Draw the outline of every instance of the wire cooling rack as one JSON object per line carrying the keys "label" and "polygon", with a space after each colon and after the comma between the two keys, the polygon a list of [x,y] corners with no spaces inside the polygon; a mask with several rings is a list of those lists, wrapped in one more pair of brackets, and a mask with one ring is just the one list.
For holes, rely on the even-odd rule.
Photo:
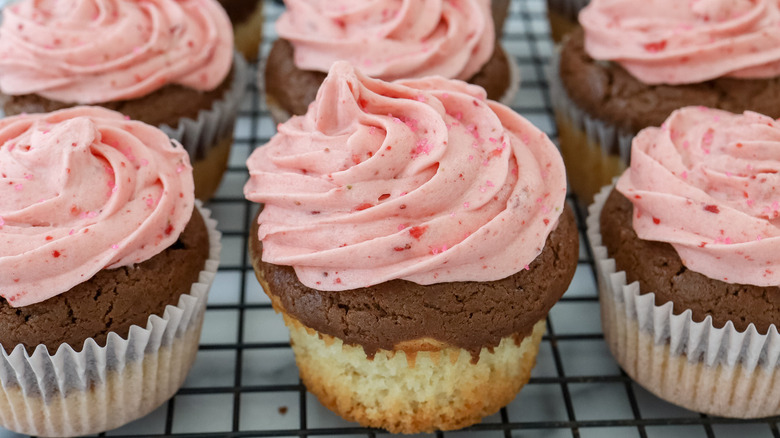
{"label": "wire cooling rack", "polygon": [[[276,130],[254,81],[249,84],[237,126],[230,166],[215,199],[209,205],[219,222],[224,244],[222,263],[210,296],[199,354],[187,381],[175,397],[148,416],[126,426],[100,435],[115,437],[180,437],[199,438],[222,437],[388,437],[385,431],[367,429],[341,419],[322,406],[300,383],[286,328],[257,283],[246,251],[248,228],[257,208],[243,199],[242,187],[247,177],[245,161],[253,149],[265,143]],[[661,401],[631,381],[614,361],[602,337],[592,258],[583,233],[584,212],[577,209],[581,240],[580,260],[573,283],[560,302],[552,310],[532,378],[515,401],[495,415],[464,431],[419,435],[423,437],[522,437],[526,438],[545,437],[647,437],[720,438],[779,437],[777,418],[757,421],[742,421],[704,416]],[[553,48],[550,39],[544,0],[514,0],[502,43],[522,68],[522,86],[512,107],[557,140],[544,71]],[[275,36],[272,24],[283,8],[270,0],[265,4],[266,22],[262,54],[266,53]],[[20,436],[0,429],[0,438]]]}

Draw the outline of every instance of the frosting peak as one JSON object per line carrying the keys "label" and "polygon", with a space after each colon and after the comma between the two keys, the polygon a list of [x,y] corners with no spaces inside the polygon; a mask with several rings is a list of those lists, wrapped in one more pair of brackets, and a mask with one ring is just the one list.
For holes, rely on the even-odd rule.
{"label": "frosting peak", "polygon": [[725,76],[748,78],[766,78],[780,75],[780,4],[774,0],[651,0],[639,2],[631,0],[593,0],[580,14],[579,20],[585,30],[585,48],[594,59],[616,61],[640,81],[649,84],[674,84],[697,83]]}
{"label": "frosting peak", "polygon": [[9,95],[37,94],[49,99],[69,103],[98,103],[142,97],[168,84],[177,84],[200,90],[213,90],[226,78],[232,64],[233,36],[229,19],[216,0],[23,0],[3,9],[3,19],[0,28],[0,91]]}
{"label": "frosting peak", "polygon": [[190,218],[194,204],[194,187],[187,152],[180,146],[174,147],[168,137],[158,129],[140,122],[126,120],[121,114],[98,107],[78,107],[47,114],[21,115],[0,120],[0,273],[0,294],[14,307],[37,303],[66,291],[90,278],[100,270],[132,265],[149,259],[174,243]]}
{"label": "frosting peak", "polygon": [[339,0],[285,0],[288,9],[278,20],[276,26],[279,35],[292,43],[295,49],[295,64],[301,69],[327,72],[336,60],[346,60],[357,66],[367,75],[387,80],[437,75],[464,80],[471,79],[493,55],[495,34],[489,0],[365,0],[360,2]]}
{"label": "frosting peak", "polygon": [[565,173],[559,153],[547,136],[507,107],[487,100],[483,89],[458,81],[435,77],[389,83],[366,77],[346,62],[336,62],[305,116],[295,117],[278,127],[278,132],[267,145],[257,149],[248,160],[250,179],[243,191],[249,200],[266,204],[259,218],[259,237],[263,242],[263,260],[273,264],[293,266],[301,283],[318,290],[343,290],[364,287],[399,278],[423,284],[456,281],[489,281],[502,279],[525,268],[541,251],[551,230],[556,227],[566,195]]}
{"label": "frosting peak", "polygon": [[631,166],[618,181],[617,187],[635,206],[633,226],[641,239],[671,243],[687,267],[711,278],[727,282],[763,286],[780,286],[780,260],[777,249],[780,245],[780,124],[769,117],[749,112],[739,115],[702,107],[688,107],[674,112],[661,128],[646,128],[633,140]]}

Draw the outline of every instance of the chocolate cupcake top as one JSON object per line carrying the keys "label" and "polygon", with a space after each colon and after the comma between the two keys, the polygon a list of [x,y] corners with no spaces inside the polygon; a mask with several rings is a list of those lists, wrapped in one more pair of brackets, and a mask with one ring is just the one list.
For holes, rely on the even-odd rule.
{"label": "chocolate cupcake top", "polygon": [[291,42],[295,50],[295,64],[299,69],[326,72],[338,60],[345,60],[360,68],[367,75],[387,80],[435,75],[465,80],[474,76],[491,57],[494,51],[495,33],[489,0],[381,0],[365,1],[323,0],[285,0],[288,10],[277,20],[276,28],[280,37]]}
{"label": "chocolate cupcake top", "polygon": [[640,239],[670,243],[674,247],[686,267],[708,277],[726,282],[762,286],[780,286],[780,260],[777,249],[780,245],[780,124],[772,118],[750,112],[739,115],[703,107],[687,107],[674,112],[660,128],[648,128],[640,132],[633,141],[631,166],[618,181],[616,188],[634,204],[633,228]]}
{"label": "chocolate cupcake top", "polygon": [[587,52],[593,59],[617,62],[635,77],[646,84],[687,84],[698,83],[721,77],[754,78],[768,78],[780,75],[780,4],[773,0],[699,0],[695,1],[657,0],[639,2],[631,0],[594,0],[580,14],[579,19],[585,31],[585,45]]}
{"label": "chocolate cupcake top", "polygon": [[0,28],[0,92],[9,95],[36,94],[54,101],[88,104],[138,98],[149,94],[168,84],[177,84],[203,91],[212,90],[221,84],[231,69],[233,53],[233,34],[229,18],[216,0],[142,0],[134,1],[112,0],[23,0],[3,9],[3,19]]}
{"label": "chocolate cupcake top", "polygon": [[94,276],[100,270],[132,265],[148,260],[174,243],[190,219],[194,205],[194,187],[188,155],[182,147],[174,143],[159,129],[142,123],[128,120],[119,113],[96,107],[79,107],[46,114],[21,115],[0,120],[0,273],[0,294],[14,307],[37,303],[64,292]]}
{"label": "chocolate cupcake top", "polygon": [[422,284],[457,281],[490,281],[504,278],[526,268],[537,257],[562,213],[566,190],[565,174],[560,154],[547,136],[509,108],[486,99],[484,89],[458,81],[435,77],[389,83],[366,77],[346,62],[335,63],[307,114],[282,124],[270,142],[253,153],[248,162],[251,177],[244,190],[247,199],[266,204],[259,218],[259,237],[263,242],[263,261],[274,264],[293,266],[302,284],[318,290],[344,290],[365,287],[394,279],[403,279]]}

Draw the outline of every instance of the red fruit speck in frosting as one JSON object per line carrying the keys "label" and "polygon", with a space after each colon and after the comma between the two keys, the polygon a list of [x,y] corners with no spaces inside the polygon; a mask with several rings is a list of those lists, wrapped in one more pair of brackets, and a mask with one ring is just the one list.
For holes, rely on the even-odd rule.
{"label": "red fruit speck in frosting", "polygon": [[653,217],[652,219],[654,224],[658,225],[661,222],[659,218]]}
{"label": "red fruit speck in frosting", "polygon": [[57,250],[55,250],[52,252],[52,256],[55,258],[56,258],[60,257],[61,253]]}
{"label": "red fruit speck in frosting", "polygon": [[664,50],[666,47],[667,43],[666,39],[661,41],[644,44],[644,49],[649,52],[654,53]]}
{"label": "red fruit speck in frosting", "polygon": [[174,226],[170,223],[169,222],[164,232],[166,235],[170,235],[172,233]]}
{"label": "red fruit speck in frosting", "polygon": [[52,236],[46,236],[45,239],[46,241],[50,241],[54,239],[53,238]]}
{"label": "red fruit speck in frosting", "polygon": [[373,204],[369,203],[362,203],[355,208],[356,211],[360,211],[373,207]]}
{"label": "red fruit speck in frosting", "polygon": [[410,229],[409,232],[412,237],[418,240],[419,240],[428,228],[428,226],[415,226]]}
{"label": "red fruit speck in frosting", "polygon": [[715,214],[719,214],[720,213],[719,209],[717,205],[706,205],[704,208],[704,210]]}

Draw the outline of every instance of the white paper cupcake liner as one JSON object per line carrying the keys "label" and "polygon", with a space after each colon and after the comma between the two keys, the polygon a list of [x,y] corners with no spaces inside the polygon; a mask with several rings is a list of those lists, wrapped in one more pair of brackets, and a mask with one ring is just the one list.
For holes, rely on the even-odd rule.
{"label": "white paper cupcake liner", "polygon": [[[265,69],[267,60],[264,58],[259,62],[258,69],[257,78],[260,95],[265,97],[269,112],[275,124],[283,123],[289,120],[293,115],[276,102],[268,100],[269,96],[265,92]],[[521,73],[520,68],[514,56],[505,51],[510,75],[510,82],[509,86],[502,97],[497,101],[510,107],[513,103],[521,84]]]}
{"label": "white paper cupcake liner", "polygon": [[198,112],[197,121],[189,118],[181,118],[177,126],[173,128],[165,124],[159,126],[168,136],[180,142],[188,152],[192,162],[205,157],[210,150],[218,144],[220,140],[232,135],[235,123],[237,118],[241,100],[244,94],[249,75],[247,63],[240,54],[234,53],[231,85],[220,100],[214,102],[210,109],[204,109]]}
{"label": "white paper cupcake liner", "polygon": [[780,335],[775,325],[771,325],[767,334],[760,334],[752,323],[745,331],[739,332],[730,321],[722,328],[715,328],[710,315],[701,322],[694,322],[690,308],[677,316],[673,312],[673,304],[668,302],[660,306],[655,305],[655,295],[652,291],[641,294],[638,281],[627,285],[625,271],[616,271],[615,261],[608,256],[607,249],[603,247],[599,220],[604,204],[614,185],[604,187],[590,207],[587,221],[588,235],[593,251],[598,280],[605,338],[613,354],[625,371],[635,380],[647,389],[665,400],[692,410],[716,415],[744,418],[757,418],[780,414]]}
{"label": "white paper cupcake liner", "polygon": [[630,156],[631,144],[634,134],[620,129],[603,121],[593,117],[577,106],[569,97],[560,78],[560,52],[556,50],[550,60],[550,64],[547,75],[552,106],[555,113],[561,115],[571,123],[573,127],[585,133],[589,141],[600,146],[604,155],[618,155],[627,166],[630,162]]}
{"label": "white paper cupcake liner", "polygon": [[100,347],[92,337],[85,341],[82,351],[77,352],[69,345],[63,343],[52,356],[44,345],[39,345],[30,356],[23,345],[17,345],[10,354],[0,347],[0,425],[20,433],[43,436],[72,436],[96,433],[121,426],[150,412],[174,395],[183,382],[196,354],[209,290],[217,271],[221,249],[220,234],[216,229],[216,221],[210,218],[210,211],[201,207],[200,201],[195,202],[207,226],[210,248],[209,256],[197,282],[193,284],[189,293],[181,295],[177,306],[167,305],[162,316],[150,315],[145,328],[132,325],[126,340],[114,333],[109,334],[104,347]]}
{"label": "white paper cupcake liner", "polygon": [[590,0],[548,0],[548,9],[557,13],[569,19],[574,22],[578,22],[578,15],[581,10],[590,3]]}

